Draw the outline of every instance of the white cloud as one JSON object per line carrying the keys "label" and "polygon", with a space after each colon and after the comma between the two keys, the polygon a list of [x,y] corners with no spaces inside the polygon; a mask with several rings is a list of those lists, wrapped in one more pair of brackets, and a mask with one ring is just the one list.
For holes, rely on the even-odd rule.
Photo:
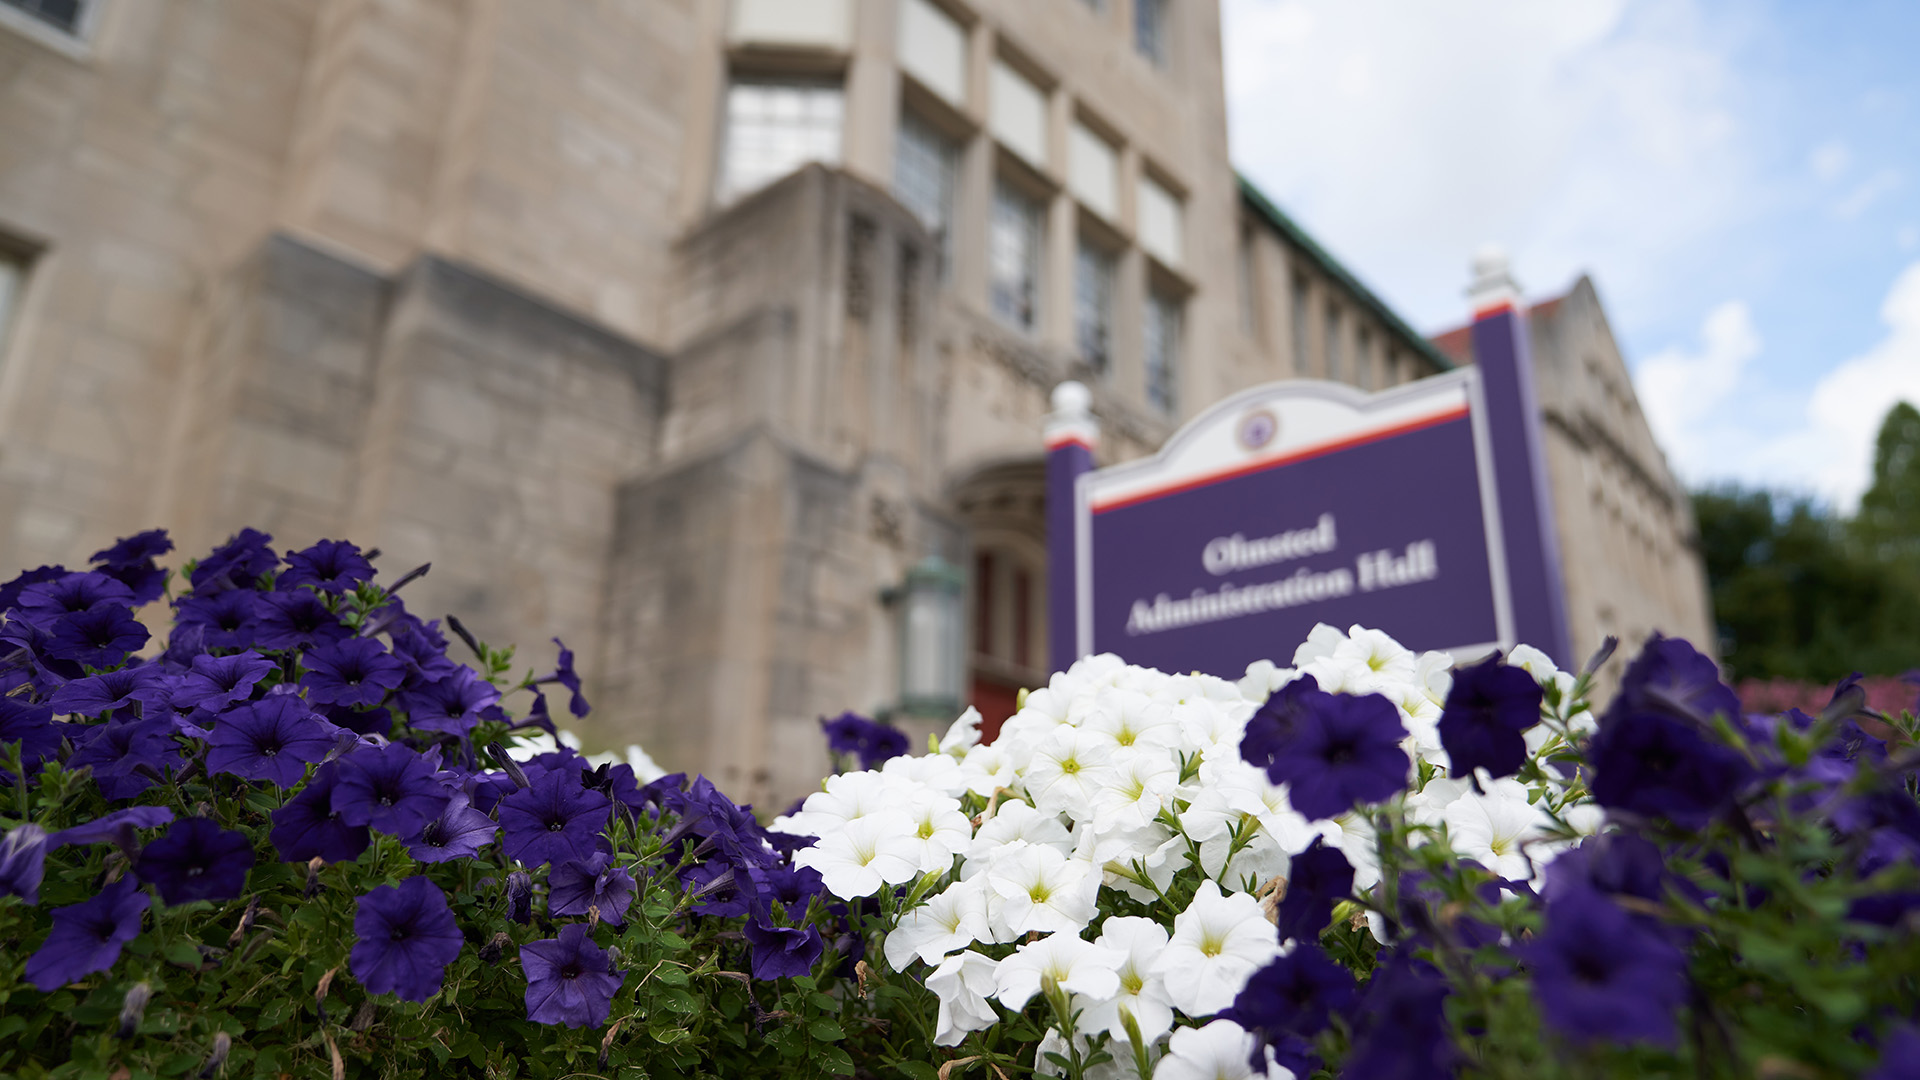
{"label": "white cloud", "polygon": [[1323,234],[1349,263],[1363,267],[1415,322],[1435,328],[1463,320],[1467,260],[1482,242],[1498,241],[1514,253],[1516,272],[1534,293],[1557,288],[1591,268],[1607,288],[1610,304],[1657,322],[1679,298],[1671,282],[1695,272],[1683,256],[1712,246],[1701,241],[1742,220],[1768,197],[1734,116],[1743,95],[1719,42],[1697,17],[1689,0],[1456,0],[1225,0],[1226,58],[1233,147],[1240,167]]}
{"label": "white cloud", "polygon": [[1696,482],[1713,472],[1711,462],[1717,440],[1709,422],[1737,390],[1750,363],[1760,352],[1763,344],[1746,303],[1731,300],[1714,308],[1703,322],[1698,350],[1673,348],[1654,355],[1638,365],[1634,381],[1642,408],[1655,436],[1685,480]]}
{"label": "white cloud", "polygon": [[1858,185],[1834,207],[1835,214],[1842,219],[1851,219],[1857,217],[1882,197],[1900,188],[1903,182],[1899,171],[1891,169],[1881,169]]}
{"label": "white cloud", "polygon": [[[1866,351],[1839,364],[1814,382],[1811,391],[1755,384],[1749,372],[1762,344],[1745,305],[1735,302],[1716,307],[1703,324],[1699,349],[1664,351],[1639,365],[1634,379],[1644,412],[1682,480],[1694,486],[1720,479],[1815,494],[1850,514],[1869,481],[1875,440],[1884,414],[1901,399],[1920,406],[1920,261],[1898,275],[1880,307],[1886,334]],[[1737,400],[1741,408],[1723,408]]]}

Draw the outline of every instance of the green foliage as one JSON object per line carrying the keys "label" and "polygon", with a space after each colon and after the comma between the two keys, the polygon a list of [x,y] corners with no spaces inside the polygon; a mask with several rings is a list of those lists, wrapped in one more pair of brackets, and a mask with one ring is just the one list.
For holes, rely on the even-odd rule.
{"label": "green foliage", "polygon": [[1726,485],[1695,494],[1693,502],[1724,662],[1741,678],[1777,678],[1829,683],[1857,670],[1868,675],[1898,675],[1920,665],[1920,412],[1903,402],[1888,413],[1879,436],[1874,482],[1854,519],[1843,519],[1812,499]]}

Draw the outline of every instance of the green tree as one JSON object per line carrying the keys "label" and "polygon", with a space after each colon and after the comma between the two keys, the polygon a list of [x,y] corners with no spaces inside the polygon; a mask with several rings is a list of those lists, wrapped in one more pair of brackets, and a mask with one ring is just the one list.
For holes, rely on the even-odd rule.
{"label": "green tree", "polygon": [[1879,433],[1873,481],[1855,518],[1847,521],[1811,499],[1727,485],[1696,493],[1693,499],[1723,658],[1739,678],[1785,678],[1824,682],[1858,671],[1871,675],[1896,675],[1920,666],[1920,412],[1903,402],[1889,412]]}

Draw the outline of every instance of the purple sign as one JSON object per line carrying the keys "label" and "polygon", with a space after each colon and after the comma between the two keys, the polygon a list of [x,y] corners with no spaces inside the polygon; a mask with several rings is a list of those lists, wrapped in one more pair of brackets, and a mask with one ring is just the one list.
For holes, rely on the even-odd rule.
{"label": "purple sign", "polygon": [[1478,372],[1468,368],[1371,396],[1333,383],[1295,381],[1256,388],[1223,401],[1190,422],[1153,458],[1081,474],[1075,483],[1075,626],[1077,653],[1112,652],[1139,665],[1236,677],[1255,659],[1286,660],[1317,622],[1382,629],[1413,650],[1438,649],[1465,656],[1513,644],[1511,603]]}

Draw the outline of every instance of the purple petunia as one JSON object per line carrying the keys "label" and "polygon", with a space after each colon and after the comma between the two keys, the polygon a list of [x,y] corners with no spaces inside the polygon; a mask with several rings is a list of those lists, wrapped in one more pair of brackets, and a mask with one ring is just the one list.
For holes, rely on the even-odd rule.
{"label": "purple petunia", "polygon": [[285,556],[288,567],[276,581],[276,590],[287,591],[310,585],[323,592],[335,594],[352,592],[359,583],[371,580],[375,570],[357,546],[349,542],[323,539],[306,549]]}
{"label": "purple petunia", "polygon": [[1588,759],[1594,801],[1609,809],[1666,818],[1687,829],[1704,827],[1755,773],[1751,764],[1737,749],[1714,740],[1694,722],[1653,711],[1609,712],[1589,744]]}
{"label": "purple petunia", "polygon": [[0,895],[14,895],[23,898],[29,906],[38,905],[38,891],[44,877],[44,858],[50,847],[48,834],[41,826],[31,823],[21,823],[0,836]]}
{"label": "purple petunia", "polygon": [[137,806],[114,811],[92,821],[59,831],[48,838],[49,850],[68,845],[113,842],[124,849],[130,849],[133,830],[157,828],[174,820],[174,812],[167,807]]}
{"label": "purple petunia", "polygon": [[1443,1080],[1457,1076],[1458,1056],[1450,1037],[1443,1004],[1450,990],[1444,977],[1431,964],[1413,957],[1406,949],[1396,949],[1387,954],[1368,982],[1356,1020],[1352,1049],[1341,1070],[1341,1080]]}
{"label": "purple petunia", "polygon": [[247,875],[255,861],[252,844],[244,833],[223,829],[206,818],[190,818],[173,823],[163,836],[143,846],[133,870],[142,882],[154,885],[167,904],[180,904],[195,900],[225,901],[237,898],[244,891]]}
{"label": "purple petunia", "polygon": [[285,789],[294,786],[303,776],[306,765],[321,761],[335,746],[341,731],[315,715],[301,698],[291,694],[273,694],[261,700],[238,705],[223,714],[207,739],[206,769],[211,773],[226,773],[246,779],[271,782]]}
{"label": "purple petunia", "polygon": [[1277,910],[1276,918],[1279,937],[1315,941],[1331,920],[1334,905],[1351,897],[1355,874],[1350,862],[1339,849],[1325,845],[1323,837],[1316,836],[1307,849],[1291,858],[1286,890]]}
{"label": "purple petunia", "polygon": [[823,953],[823,941],[817,928],[812,926],[798,927],[781,926],[770,919],[756,917],[746,921],[742,928],[744,936],[751,947],[750,972],[752,978],[763,981],[809,976]]}
{"label": "purple petunia", "polygon": [[112,969],[124,945],[140,933],[143,914],[152,902],[147,894],[139,890],[132,877],[124,877],[106,886],[89,900],[53,910],[53,926],[43,944],[26,963],[25,978],[43,992],[49,993],[87,975]]}
{"label": "purple petunia", "polygon": [[176,636],[183,630],[197,630],[201,636],[201,643],[205,648],[250,649],[255,643],[262,606],[259,593],[250,590],[231,589],[215,593],[182,597],[176,603]]}
{"label": "purple petunia", "polygon": [[128,607],[118,603],[108,603],[58,618],[48,626],[45,649],[54,658],[97,668],[113,667],[123,662],[130,653],[144,646],[151,636],[146,627],[134,618]]}
{"label": "purple petunia", "polygon": [[331,803],[340,769],[336,762],[321,766],[298,794],[271,814],[273,825],[268,838],[279,853],[282,862],[304,862],[317,857],[328,863],[353,861],[370,845],[371,831],[364,825],[351,825],[343,821]]}
{"label": "purple petunia", "polygon": [[276,592],[261,595],[254,639],[259,648],[270,650],[304,649],[350,637],[351,633],[328,608],[320,595],[305,589],[292,592]]}
{"label": "purple petunia", "polygon": [[407,711],[409,724],[416,729],[454,734],[467,734],[483,719],[482,711],[499,700],[499,691],[469,668],[460,665],[446,676],[400,694],[399,706]]}
{"label": "purple petunia", "polygon": [[271,536],[250,528],[244,528],[205,558],[197,562],[190,576],[190,584],[195,593],[203,595],[230,589],[253,590],[262,576],[273,571],[279,565],[279,558],[270,546]]}
{"label": "purple petunia", "polygon": [[99,716],[138,703],[150,706],[165,704],[170,692],[167,673],[151,664],[119,669],[77,679],[63,685],[49,697],[48,704],[55,713],[88,716]]}
{"label": "purple petunia", "polygon": [[103,572],[128,586],[132,593],[134,607],[158,599],[164,588],[167,573],[155,564],[155,559],[173,550],[174,544],[164,529],[153,529],[120,539],[115,544],[92,555],[90,561],[101,567]]}
{"label": "purple petunia", "polygon": [[1596,893],[1576,888],[1547,905],[1545,932],[1524,947],[1522,953],[1534,976],[1533,992],[1548,1027],[1579,1041],[1645,1041],[1666,1045],[1674,1040],[1676,1014],[1687,994],[1684,954],[1658,930],[1631,918],[1625,911]]}
{"label": "purple petunia", "polygon": [[1327,694],[1313,686],[1294,690],[1291,683],[1275,692],[1249,722],[1242,744],[1242,757],[1265,770],[1273,784],[1287,784],[1293,808],[1313,820],[1337,817],[1359,803],[1373,803],[1390,797],[1405,788],[1411,761],[1399,743],[1407,735],[1395,706],[1382,695]]}
{"label": "purple petunia", "polygon": [[404,1001],[425,1001],[440,990],[446,968],[460,953],[464,939],[441,889],[425,877],[413,876],[394,885],[382,885],[363,895],[358,901],[354,926],[357,939],[349,954],[350,971],[373,994],[393,993]]}
{"label": "purple petunia", "polygon": [[455,791],[441,814],[424,825],[418,835],[408,840],[409,854],[419,862],[434,863],[477,856],[480,850],[493,842],[498,826],[488,815],[472,808],[470,798],[466,793]]}
{"label": "purple petunia", "polygon": [[410,748],[398,743],[380,747],[362,747],[338,759],[339,773],[330,802],[342,821],[352,825],[364,825],[397,837],[412,836],[444,810],[451,795],[431,764]]}
{"label": "purple petunia", "polygon": [[613,970],[608,953],[593,942],[584,923],[571,923],[562,928],[558,937],[529,943],[521,947],[521,964],[528,981],[525,997],[528,1019],[539,1023],[564,1025],[571,1028],[603,1026],[609,1017],[612,999],[624,982],[625,972]]}
{"label": "purple petunia", "polygon": [[15,611],[22,620],[48,630],[59,620],[67,616],[115,605],[131,607],[134,593],[125,584],[104,574],[90,571],[70,573],[54,579],[23,587]]}
{"label": "purple petunia", "polygon": [[1288,1036],[1308,1040],[1328,1026],[1331,1015],[1348,1015],[1358,1000],[1353,974],[1327,956],[1317,943],[1305,940],[1252,975],[1236,997],[1231,1007],[1221,1014],[1257,1036],[1251,1064],[1263,1072],[1267,1044],[1289,1042]]}
{"label": "purple petunia", "polygon": [[910,748],[905,732],[851,712],[847,712],[831,720],[821,719],[820,724],[828,739],[830,752],[836,755],[856,755],[863,770],[875,769],[891,758],[906,754]]}
{"label": "purple petunia", "polygon": [[1543,691],[1532,675],[1522,668],[1506,665],[1498,654],[1481,663],[1456,669],[1437,731],[1450,760],[1452,777],[1462,777],[1484,767],[1495,779],[1516,774],[1527,759],[1527,750],[1524,732],[1539,723]]}
{"label": "purple petunia", "polygon": [[569,710],[575,718],[584,718],[592,709],[582,693],[582,682],[574,667],[574,653],[557,637],[552,639],[558,650],[558,666],[552,677],[570,692]]}
{"label": "purple petunia", "polygon": [[71,572],[66,568],[58,565],[43,565],[37,568],[24,571],[13,579],[0,585],[0,611],[8,611],[17,607],[22,593],[28,586],[60,579]]}
{"label": "purple petunia", "polygon": [[1717,715],[1737,724],[1743,714],[1738,696],[1720,680],[1718,666],[1683,639],[1669,638],[1655,632],[1623,674],[1620,688],[1608,711],[1608,716],[1638,711],[1658,711],[1706,723]]}
{"label": "purple petunia", "polygon": [[571,770],[553,770],[534,780],[529,788],[512,793],[500,801],[498,812],[506,855],[530,866],[589,858],[603,843],[602,834],[609,822],[611,801],[605,794],[582,787],[578,773]]}
{"label": "purple petunia", "polygon": [[556,862],[550,870],[548,906],[550,916],[588,916],[590,908],[598,908],[600,920],[615,926],[621,926],[634,895],[634,880],[626,869],[612,864],[612,856],[604,851],[595,851],[587,859]]}
{"label": "purple petunia", "polygon": [[333,704],[349,706],[378,706],[388,693],[399,687],[405,678],[405,665],[389,654],[377,640],[355,637],[315,648],[301,659],[306,670],[301,682],[314,704]]}
{"label": "purple petunia", "polygon": [[87,733],[87,740],[65,763],[70,770],[88,766],[103,795],[112,801],[133,798],[151,787],[158,775],[179,764],[181,756],[174,738],[173,724],[169,718],[156,717],[151,719],[130,719],[77,729]]}
{"label": "purple petunia", "polygon": [[204,654],[193,658],[190,670],[175,688],[169,703],[177,710],[199,707],[220,711],[233,703],[248,701],[256,684],[275,669],[275,662],[250,649],[233,655],[219,656]]}
{"label": "purple petunia", "polygon": [[[52,710],[48,706],[31,704],[14,697],[0,697],[0,747],[13,742],[21,743],[21,763],[30,774],[36,771],[42,762],[58,754],[61,737],[52,720]],[[0,768],[0,785],[10,785],[15,779],[5,770]]]}

